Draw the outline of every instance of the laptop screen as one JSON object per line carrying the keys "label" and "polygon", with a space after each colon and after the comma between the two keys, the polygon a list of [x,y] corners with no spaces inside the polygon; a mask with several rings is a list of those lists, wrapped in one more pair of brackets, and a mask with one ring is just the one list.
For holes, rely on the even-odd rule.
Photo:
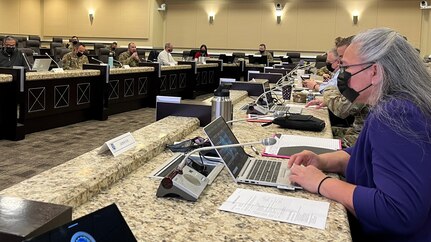
{"label": "laptop screen", "polygon": [[119,241],[126,242],[133,242],[137,241],[120,212],[115,204],[111,204],[111,205],[84,216],[36,237],[24,241],[39,242],[79,242],[83,241],[94,242],[94,241],[101,242]]}
{"label": "laptop screen", "polygon": [[[222,117],[213,120],[213,121],[205,127],[204,126],[204,131],[207,135],[209,139],[214,146],[233,144],[237,144],[239,143],[235,136]],[[243,147],[233,147],[231,148],[227,148],[217,149],[218,154],[223,160],[226,164],[227,167],[234,176],[236,178],[239,174],[241,170],[244,166],[249,156],[245,152]]]}
{"label": "laptop screen", "polygon": [[48,71],[51,63],[51,59],[35,59],[32,70],[41,71]]}

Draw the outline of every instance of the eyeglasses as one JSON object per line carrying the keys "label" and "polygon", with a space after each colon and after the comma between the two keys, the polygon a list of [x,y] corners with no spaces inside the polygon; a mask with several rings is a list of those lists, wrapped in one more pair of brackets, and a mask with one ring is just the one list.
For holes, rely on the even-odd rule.
{"label": "eyeglasses", "polygon": [[374,64],[376,63],[374,62],[366,62],[362,63],[347,65],[342,65],[342,64],[339,66],[341,74],[343,71],[344,73],[346,69],[350,67],[358,66],[367,65],[366,67],[356,72],[351,74],[352,76],[369,68]]}

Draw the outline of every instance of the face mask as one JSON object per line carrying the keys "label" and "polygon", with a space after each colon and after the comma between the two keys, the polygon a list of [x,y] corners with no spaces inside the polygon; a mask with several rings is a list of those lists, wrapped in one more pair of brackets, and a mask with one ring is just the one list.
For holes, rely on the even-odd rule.
{"label": "face mask", "polygon": [[370,84],[366,87],[359,91],[357,91],[348,86],[348,82],[350,81],[351,77],[371,67],[373,65],[371,64],[352,75],[350,72],[344,70],[340,71],[340,74],[338,75],[337,82],[337,86],[341,94],[352,103],[353,103],[360,94],[362,92],[372,86],[372,84]]}
{"label": "face mask", "polygon": [[332,63],[330,63],[326,62],[326,67],[330,72],[334,72],[335,69],[332,67]]}
{"label": "face mask", "polygon": [[83,56],[83,53],[79,52],[77,52],[77,56],[79,57]]}
{"label": "face mask", "polygon": [[170,54],[172,51],[172,49],[170,48],[167,50]]}
{"label": "face mask", "polygon": [[115,51],[115,49],[117,48],[113,47],[112,50]]}
{"label": "face mask", "polygon": [[8,55],[12,55],[14,53],[15,49],[15,47],[5,47],[5,51]]}
{"label": "face mask", "polygon": [[72,42],[75,46],[78,42],[77,40],[73,40]]}

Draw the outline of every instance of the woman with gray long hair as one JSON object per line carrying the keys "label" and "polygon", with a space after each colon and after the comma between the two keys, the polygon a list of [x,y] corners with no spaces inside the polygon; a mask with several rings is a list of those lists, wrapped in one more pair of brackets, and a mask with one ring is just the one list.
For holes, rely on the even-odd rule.
{"label": "woman with gray long hair", "polygon": [[[390,29],[380,28],[366,31],[356,36],[344,54],[340,68],[341,72],[338,78],[338,87],[343,95],[352,102],[368,104],[372,107],[364,126],[355,146],[341,151],[319,155],[306,151],[293,155],[289,161],[291,168],[291,181],[299,184],[305,189],[342,203],[354,217],[352,221],[358,224],[352,228],[353,239],[363,240],[368,239],[379,241],[431,241],[431,157],[431,77],[416,51],[401,35]],[[346,181],[335,179],[325,175],[322,171],[339,173],[345,175]]]}

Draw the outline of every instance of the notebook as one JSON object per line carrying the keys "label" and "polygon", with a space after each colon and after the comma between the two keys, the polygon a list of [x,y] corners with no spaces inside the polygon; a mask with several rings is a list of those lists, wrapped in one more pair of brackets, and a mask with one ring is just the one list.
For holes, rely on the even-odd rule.
{"label": "notebook", "polygon": [[[228,148],[216,149],[216,151],[227,168],[236,183],[244,183],[268,186],[292,190],[299,187],[292,184],[289,179],[290,170],[287,165],[287,162],[252,158],[248,156],[242,147],[232,147]],[[206,126],[204,130],[213,146],[235,144],[239,143],[235,136],[222,117],[219,117]]]}
{"label": "notebook", "polygon": [[41,58],[37,58],[39,59],[35,59],[34,62],[32,69],[32,70],[36,70],[37,72],[44,71],[48,71],[50,67],[51,63],[51,59]]}
{"label": "notebook", "polygon": [[118,208],[115,204],[111,204],[111,205],[84,216],[36,237],[24,241],[39,242],[78,242],[82,241],[95,242],[108,242],[112,241],[131,242],[137,241],[120,212]]}

